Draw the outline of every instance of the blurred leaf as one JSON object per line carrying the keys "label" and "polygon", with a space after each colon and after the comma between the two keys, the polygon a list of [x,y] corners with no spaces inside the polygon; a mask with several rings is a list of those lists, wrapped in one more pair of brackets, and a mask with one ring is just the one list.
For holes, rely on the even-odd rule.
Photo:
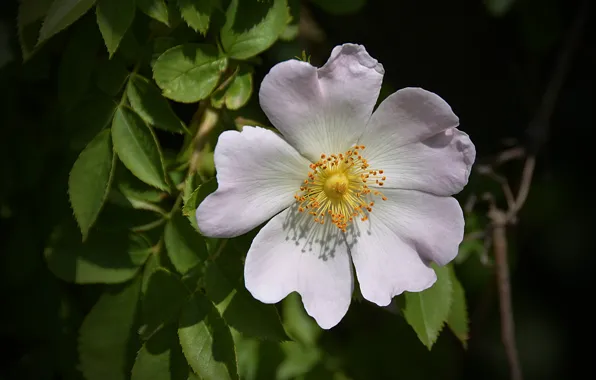
{"label": "blurred leaf", "polygon": [[79,346],[80,368],[86,380],[125,380],[129,378],[132,365],[131,361],[139,347],[139,343],[136,332],[135,324],[141,280],[139,276],[133,281],[119,287],[108,287],[86,317],[79,331]]}
{"label": "blurred leaf", "polygon": [[177,211],[168,222],[165,228],[164,239],[167,252],[172,263],[178,272],[182,274],[186,274],[190,270],[206,259],[208,255],[204,240],[198,232],[194,230],[187,220]]}
{"label": "blurred leaf", "polygon": [[176,324],[169,324],[154,334],[148,341],[144,343],[138,353],[133,367],[131,380],[187,380],[190,372],[188,364],[183,354],[178,339]]}
{"label": "blurred leaf", "polygon": [[78,229],[74,222],[70,220],[56,227],[51,237],[50,242],[44,253],[47,264],[53,274],[65,281],[83,284],[96,283],[118,283],[126,281],[134,277],[150,253],[150,244],[138,235],[127,231],[115,231],[94,230],[87,241],[83,243]]}
{"label": "blurred leaf", "polygon": [[452,295],[453,291],[448,267],[440,267],[434,264],[432,266],[437,275],[437,280],[432,287],[421,292],[405,292],[406,305],[403,311],[406,320],[417,334],[421,342],[430,350],[437,338],[444,324],[448,319],[452,301]]}
{"label": "blurred leaf", "polygon": [[332,14],[339,15],[355,13],[359,11],[366,4],[367,0],[311,0],[311,2],[325,11]]}
{"label": "blurred leaf", "polygon": [[196,102],[209,96],[219,81],[220,73],[225,69],[228,59],[219,57],[217,49],[213,46],[201,44],[183,44],[170,49],[163,53],[156,61],[153,67],[154,77],[158,85],[163,91],[164,96],[179,102],[186,103]]}
{"label": "blurred leaf", "polygon": [[140,331],[141,336],[145,339],[149,337],[153,334],[160,328],[176,320],[179,316],[180,310],[187,300],[189,295],[181,281],[177,276],[163,268],[157,266],[148,276],[146,286],[143,290],[142,305],[142,325]]}
{"label": "blurred leaf", "polygon": [[[234,255],[230,252],[223,251],[219,254],[215,253],[218,257],[214,262],[210,262],[205,273],[205,288],[208,296],[213,302],[227,323],[233,328],[247,336],[276,341],[280,341],[288,339],[281,322],[280,318],[274,305],[265,304],[253,298],[245,288],[241,280],[242,272],[240,259],[239,255]],[[226,244],[225,240],[220,244]]]}
{"label": "blurred leaf", "polygon": [[165,24],[169,26],[169,21],[168,8],[164,0],[136,0],[137,5],[142,12],[146,14],[150,17]]}
{"label": "blurred leaf", "polygon": [[291,337],[306,346],[311,347],[315,346],[318,339],[322,332],[322,330],[317,324],[314,319],[307,314],[302,303],[300,295],[297,293],[293,292],[286,297],[282,302],[282,309],[284,325]]}
{"label": "blurred leaf", "polygon": [[511,8],[514,4],[516,0],[484,0],[484,4],[487,9],[493,16],[498,17],[504,16]]}
{"label": "blurred leaf", "polygon": [[39,34],[39,38],[38,45],[70,25],[76,21],[81,17],[95,4],[96,0],[54,0],[54,1],[48,10]]}
{"label": "blurred leaf", "polygon": [[469,321],[468,319],[466,299],[463,287],[457,278],[454,270],[452,266],[449,266],[449,273],[453,288],[453,299],[447,323],[449,327],[457,338],[461,341],[464,347],[467,348],[467,344],[469,329],[468,325]]}
{"label": "blurred leaf", "polygon": [[107,94],[113,96],[118,95],[124,86],[130,74],[124,62],[118,57],[103,60],[99,65],[97,77],[96,81],[97,87]]}
{"label": "blurred leaf", "polygon": [[[113,177],[115,165],[115,153],[112,148],[111,136],[109,130],[104,130],[95,137],[80,154],[73,166],[69,178],[69,193],[71,204],[73,211],[82,233],[83,241],[87,238],[89,230],[95,222],[99,214],[108,195]],[[88,174],[93,172],[93,176]]]}
{"label": "blurred leaf", "polygon": [[19,40],[23,57],[25,61],[33,54],[39,37],[39,31],[41,27],[42,20],[52,4],[53,0],[20,0],[17,23],[18,27]]}
{"label": "blurred leaf", "polygon": [[307,347],[295,342],[283,342],[281,346],[286,356],[282,363],[278,366],[276,379],[281,380],[286,380],[299,378],[312,370],[322,358],[322,351],[317,347]]}
{"label": "blurred leaf", "polygon": [[149,80],[135,73],[130,79],[127,89],[128,98],[133,109],[149,124],[166,131],[178,133],[183,133],[185,127],[172,110],[169,103],[161,94],[158,88],[152,84]]}
{"label": "blurred leaf", "polygon": [[123,37],[132,23],[135,15],[136,8],[134,0],[98,0],[96,13],[97,17],[97,23],[102,35],[110,57],[115,53]]}
{"label": "blurred leaf", "polygon": [[237,110],[245,105],[251,97],[253,89],[253,81],[251,68],[245,65],[241,65],[240,70],[232,82],[230,86],[226,91],[225,102],[227,108],[233,110]]}
{"label": "blurred leaf", "polygon": [[91,22],[83,22],[76,25],[71,35],[61,59],[58,76],[58,98],[61,104],[64,108],[68,109],[76,104],[83,98],[87,91],[97,62],[97,55],[100,45],[100,36],[95,25]]}
{"label": "blurred leaf", "polygon": [[212,94],[211,101],[212,106],[216,108],[220,108],[225,104],[226,107],[231,110],[237,110],[246,104],[249,100],[252,94],[253,88],[252,68],[247,65],[241,64],[237,69],[232,78],[228,79],[229,83],[221,89],[219,89]]}
{"label": "blurred leaf", "polygon": [[178,333],[182,349],[188,362],[195,373],[205,380],[215,380],[238,379],[235,348],[229,328],[209,300],[197,291],[185,306],[180,319]]}
{"label": "blurred leaf", "polygon": [[247,59],[259,54],[269,48],[278,38],[285,28],[290,18],[287,4],[287,0],[273,0],[265,2],[256,2],[248,0],[232,0],[226,12],[226,22],[221,31],[221,40],[224,50],[229,57],[236,59]]}
{"label": "blurred leaf", "polygon": [[182,17],[190,27],[204,35],[207,33],[209,26],[211,15],[215,7],[220,7],[219,0],[178,0],[178,2],[181,12]]}
{"label": "blurred leaf", "polygon": [[184,205],[182,209],[182,213],[188,218],[191,224],[197,231],[199,230],[197,225],[196,218],[196,211],[199,205],[206,197],[217,189],[217,183],[215,179],[212,179],[202,184],[197,188],[193,192],[187,196],[185,192]]}
{"label": "blurred leaf", "polygon": [[112,135],[114,146],[119,158],[130,171],[138,178],[148,184],[165,191],[169,191],[169,187],[166,181],[162,154],[156,137],[153,132],[137,114],[130,108],[123,106],[117,109],[115,113],[112,125]]}
{"label": "blurred leaf", "polygon": [[462,263],[468,259],[472,255],[477,255],[479,256],[485,252],[485,248],[483,240],[478,239],[469,239],[463,241],[460,245],[458,254],[455,259],[455,262],[458,264]]}

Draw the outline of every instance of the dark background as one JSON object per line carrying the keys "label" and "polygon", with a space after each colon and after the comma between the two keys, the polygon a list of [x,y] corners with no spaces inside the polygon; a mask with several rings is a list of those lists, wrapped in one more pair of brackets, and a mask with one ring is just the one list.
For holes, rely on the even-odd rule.
{"label": "dark background", "polygon": [[[334,15],[304,1],[301,37],[294,43],[279,43],[266,53],[256,77],[264,75],[275,62],[291,57],[298,46],[310,52],[312,64],[323,64],[333,46],[346,42],[360,43],[385,66],[385,93],[407,86],[424,87],[447,100],[461,120],[461,129],[468,133],[477,147],[477,162],[490,164],[494,155],[516,144],[537,155],[537,165],[528,199],[515,225],[509,228],[511,279],[519,354],[526,379],[592,378],[594,354],[590,336],[594,336],[593,299],[591,275],[594,267],[593,144],[596,51],[594,26],[595,3],[571,0],[516,0],[506,14],[497,17],[479,0],[398,0],[392,1],[370,0],[357,14]],[[42,256],[44,244],[66,201],[67,174],[77,153],[64,147],[66,132],[55,113],[56,75],[61,48],[61,38],[24,65],[21,61],[15,22],[17,1],[3,0],[0,5],[0,272],[0,379],[55,379],[74,371],[75,358],[54,353],[62,328],[74,329],[66,334],[76,334],[76,326],[99,294],[95,285],[83,289],[60,282],[46,269]],[[339,327],[322,336],[322,347],[340,360],[346,373],[355,379],[459,379],[508,379],[507,361],[501,344],[498,299],[493,264],[484,264],[477,254],[455,267],[467,294],[472,325],[467,351],[447,329],[429,354],[403,319],[364,302],[355,303]],[[562,51],[566,48],[569,30],[582,12],[590,12],[561,87],[551,115],[528,133]],[[493,193],[503,207],[503,195],[491,180],[474,171],[469,186],[458,198],[463,204],[471,194]],[[498,168],[516,190],[521,175],[523,160],[514,161]],[[61,323],[63,298],[75,299],[81,309],[68,311],[72,324]],[[484,224],[487,205],[480,202],[473,212]]]}

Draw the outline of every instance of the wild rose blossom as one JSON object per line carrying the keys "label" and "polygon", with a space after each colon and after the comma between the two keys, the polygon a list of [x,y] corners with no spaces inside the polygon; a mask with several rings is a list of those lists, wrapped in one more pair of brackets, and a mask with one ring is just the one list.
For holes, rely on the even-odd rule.
{"label": "wild rose blossom", "polygon": [[214,152],[218,189],[203,201],[196,213],[199,228],[208,237],[234,237],[245,233],[270,219],[254,239],[247,255],[244,272],[245,285],[255,298],[265,303],[277,303],[294,290],[300,294],[306,310],[323,329],[335,326],[347,312],[353,292],[353,266],[364,298],[381,306],[387,306],[393,297],[405,291],[416,292],[429,288],[437,279],[430,262],[444,265],[454,259],[463,236],[464,218],[458,202],[451,196],[465,187],[475,156],[475,148],[467,135],[457,129],[460,121],[445,101],[435,94],[418,88],[405,88],[389,96],[373,111],[381,86],[384,69],[361,45],[347,44],[334,48],[328,61],[321,69],[299,60],[284,61],[273,67],[263,81],[259,93],[261,107],[281,135],[266,129],[247,126],[240,131],[227,131],[221,134]]}

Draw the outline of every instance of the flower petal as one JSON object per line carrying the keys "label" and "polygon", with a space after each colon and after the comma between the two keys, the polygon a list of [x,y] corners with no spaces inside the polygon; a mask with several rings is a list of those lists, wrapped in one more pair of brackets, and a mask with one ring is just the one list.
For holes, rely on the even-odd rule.
{"label": "flower petal", "polygon": [[432,260],[443,266],[457,255],[459,245],[463,236],[464,218],[458,202],[453,197],[440,197],[418,191],[387,189],[384,193],[388,200],[376,202],[366,222],[357,221],[348,232],[348,243],[363,297],[381,306],[387,306],[391,301],[392,297],[406,291],[421,291],[431,286],[436,280],[435,272],[426,265]]}
{"label": "flower petal", "polygon": [[458,124],[458,119],[446,102],[436,95],[422,89],[408,88],[396,92],[385,100],[374,113],[368,126],[359,143],[366,146],[366,157],[373,168],[384,170],[386,179],[383,187],[419,190],[445,196],[457,193],[466,185],[475,156],[475,148],[468,135],[455,128]]}
{"label": "flower petal", "polygon": [[369,120],[379,93],[384,72],[383,66],[370,56],[362,45],[346,44],[334,48],[328,61],[324,66],[318,69],[305,62],[294,60],[285,61],[273,67],[264,79],[259,93],[261,106],[271,122],[299,152],[312,161],[317,161],[322,153],[342,153],[355,143]]}
{"label": "flower petal", "polygon": [[278,135],[271,131],[262,128],[245,126],[241,132],[233,131],[226,131],[221,134],[215,149],[214,156],[218,186],[217,190],[206,198],[198,207],[196,215],[199,228],[205,236],[218,237],[234,237],[249,231],[289,206],[295,201],[293,196],[297,193],[302,182],[307,175],[310,163]]}
{"label": "flower petal", "polygon": [[310,215],[297,212],[296,208],[292,207],[279,214],[263,227],[252,243],[247,256],[244,270],[246,287],[255,298],[265,303],[277,303],[294,290],[300,294],[307,313],[314,318],[322,328],[328,329],[336,325],[346,313],[350,304],[353,287],[352,269],[347,246],[338,229],[329,223],[322,225],[315,223]]}

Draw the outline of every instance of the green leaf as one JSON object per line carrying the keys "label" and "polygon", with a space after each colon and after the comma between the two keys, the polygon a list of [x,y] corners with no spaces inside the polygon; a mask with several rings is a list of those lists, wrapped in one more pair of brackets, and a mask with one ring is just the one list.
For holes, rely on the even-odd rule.
{"label": "green leaf", "polygon": [[300,378],[308,373],[321,361],[323,354],[320,348],[316,347],[306,347],[303,345],[296,342],[282,342],[281,347],[286,357],[277,369],[277,380],[286,380]]}
{"label": "green leaf", "polygon": [[438,337],[440,331],[448,318],[452,302],[452,284],[449,273],[449,267],[440,267],[434,264],[432,266],[437,275],[437,280],[432,287],[424,291],[415,293],[407,292],[405,294],[406,305],[403,311],[406,320],[413,328],[422,343],[430,350]]}
{"label": "green leaf", "polygon": [[[280,318],[274,305],[265,304],[253,298],[244,286],[241,280],[242,272],[242,264],[238,256],[226,251],[219,254],[215,262],[210,262],[205,274],[205,288],[208,296],[213,302],[222,316],[229,325],[244,335],[276,341],[280,341],[288,339],[281,322]],[[222,244],[226,244],[225,240]]]}
{"label": "green leaf", "polygon": [[97,135],[87,146],[81,153],[72,167],[69,178],[69,194],[72,207],[83,236],[83,242],[87,238],[89,230],[95,222],[109,193],[115,166],[115,153],[112,148],[111,136],[109,130],[104,130]]}
{"label": "green leaf", "polygon": [[123,37],[131,25],[135,15],[135,4],[134,0],[98,0],[97,10],[96,12],[98,25],[102,35],[110,57],[115,53]]}
{"label": "green leaf", "polygon": [[232,0],[226,12],[226,22],[221,30],[221,40],[224,50],[229,57],[236,59],[246,59],[254,56],[268,49],[278,38],[284,30],[286,25],[290,19],[287,3],[287,0],[274,0],[266,2],[258,2],[243,0]]}
{"label": "green leaf", "polygon": [[178,118],[172,110],[169,103],[161,94],[158,88],[147,79],[135,73],[130,79],[127,89],[128,98],[133,109],[149,124],[166,131],[178,133],[183,133],[185,129],[184,125]]}
{"label": "green leaf", "polygon": [[507,12],[511,9],[515,2],[515,0],[484,0],[484,4],[487,9],[493,16],[498,17],[504,16]]}
{"label": "green leaf", "polygon": [[[118,165],[114,177],[114,181],[112,185],[113,192],[109,199],[114,203],[126,207],[131,207],[136,209],[160,212],[155,208],[155,204],[160,203],[164,197],[164,192],[149,186],[137,178],[127,169],[122,165]],[[116,191],[120,195],[115,195]]]}
{"label": "green leaf", "polygon": [[197,188],[189,195],[185,195],[184,205],[182,209],[182,213],[188,218],[191,224],[197,231],[199,230],[197,225],[195,213],[199,205],[206,197],[217,189],[217,183],[215,179],[212,179],[202,184]]}
{"label": "green leaf", "polygon": [[182,349],[188,362],[195,373],[205,380],[215,380],[238,379],[236,354],[232,337],[230,330],[209,300],[199,293],[195,293],[185,306],[180,319],[178,333]]}
{"label": "green leaf", "polygon": [[203,238],[193,228],[186,219],[179,213],[175,213],[165,227],[164,239],[167,252],[172,263],[179,273],[184,274],[202,262],[207,258],[207,250]]}
{"label": "green leaf", "polygon": [[168,8],[164,1],[165,0],[136,0],[137,5],[141,11],[150,17],[165,24],[169,26],[169,19]]}
{"label": "green leaf", "polygon": [[453,288],[453,299],[449,316],[447,322],[449,327],[454,334],[462,343],[465,348],[467,348],[467,343],[469,330],[468,323],[469,323],[467,309],[467,305],[464,290],[461,284],[457,278],[454,270],[452,266],[449,266],[449,273]]}
{"label": "green leaf", "polygon": [[133,367],[131,380],[187,380],[190,373],[189,367],[181,349],[177,334],[177,328],[176,324],[169,324],[154,334],[148,341],[144,343],[138,353]]}
{"label": "green leaf", "polygon": [[308,347],[315,347],[318,339],[322,332],[322,330],[317,324],[314,319],[307,314],[305,310],[299,294],[295,292],[293,292],[286,297],[282,302],[283,309],[282,310],[285,328],[293,339]]}
{"label": "green leaf", "polygon": [[96,0],[54,0],[54,1],[48,10],[39,34],[39,38],[38,45],[69,26],[81,17],[95,4]]}
{"label": "green leaf", "polygon": [[150,185],[165,191],[169,191],[169,187],[165,178],[165,172],[161,150],[156,137],[151,129],[145,123],[142,118],[131,109],[123,106],[118,108],[115,113],[112,125],[112,135],[114,146],[119,158],[130,171],[139,179]]}
{"label": "green leaf", "polygon": [[219,57],[217,49],[213,46],[201,44],[183,44],[170,49],[163,53],[156,61],[153,67],[154,77],[158,85],[163,91],[164,96],[179,102],[188,103],[196,102],[209,96],[219,81],[220,73],[226,69],[227,59]]}
{"label": "green leaf", "polygon": [[63,107],[68,110],[78,103],[85,95],[89,87],[94,69],[97,63],[97,56],[100,46],[100,36],[95,25],[91,22],[83,22],[76,25],[70,37],[61,60],[58,75],[58,100]]}
{"label": "green leaf", "polygon": [[17,23],[18,27],[19,40],[23,57],[25,61],[34,53],[37,41],[38,41],[42,20],[45,16],[51,5],[54,0],[20,0]]}
{"label": "green leaf", "polygon": [[136,333],[135,314],[136,316],[141,281],[138,277],[134,281],[118,287],[108,287],[86,317],[79,331],[79,347],[80,369],[86,380],[128,380],[132,366],[131,359],[140,346]]}
{"label": "green leaf", "polygon": [[49,268],[55,275],[65,281],[82,284],[97,283],[120,283],[133,278],[150,253],[150,244],[138,235],[125,231],[114,231],[94,230],[85,243],[82,242],[80,233],[74,221],[70,219],[54,229],[49,243],[44,252],[45,258]]}
{"label": "green leaf", "polygon": [[332,14],[339,15],[350,14],[358,12],[366,3],[366,0],[311,0],[311,2],[325,11]]}
{"label": "green leaf", "polygon": [[143,338],[147,338],[153,334],[160,328],[176,320],[179,316],[180,311],[188,298],[188,292],[178,277],[164,268],[156,267],[148,277],[146,287],[143,291],[142,306],[142,320],[143,324],[139,332]]}
{"label": "green leaf", "polygon": [[231,110],[237,110],[245,105],[251,97],[253,89],[253,80],[252,71],[250,67],[246,65],[241,65],[240,70],[228,88],[225,95],[225,103],[227,108]]}
{"label": "green leaf", "polygon": [[211,15],[214,9],[218,4],[219,0],[178,0],[178,2],[181,12],[182,17],[190,27],[204,35],[207,33],[209,26]]}

